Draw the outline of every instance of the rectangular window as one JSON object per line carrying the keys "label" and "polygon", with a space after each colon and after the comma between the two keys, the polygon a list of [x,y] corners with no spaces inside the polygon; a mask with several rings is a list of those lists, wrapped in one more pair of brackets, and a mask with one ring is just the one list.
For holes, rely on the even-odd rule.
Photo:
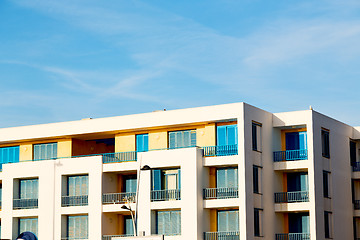
{"label": "rectangular window", "polygon": [[2,164],[9,163],[15,163],[19,162],[19,146],[14,146],[16,147],[4,147],[0,148],[0,171],[2,168]]}
{"label": "rectangular window", "polygon": [[131,216],[124,216],[124,225],[125,235],[130,236],[134,236],[134,227],[133,223],[132,218]]}
{"label": "rectangular window", "polygon": [[217,126],[217,146],[223,146],[236,145],[237,143],[237,124],[235,124],[231,125]]}
{"label": "rectangular window", "polygon": [[350,160],[351,166],[354,166],[357,160],[356,157],[357,159],[356,146],[356,142],[351,140],[350,141]]}
{"label": "rectangular window", "polygon": [[260,123],[252,122],[252,149],[255,151],[262,151],[262,136],[261,131],[262,125]]}
{"label": "rectangular window", "polygon": [[325,211],[324,214],[325,233],[325,238],[331,238],[332,236],[332,212]]}
{"label": "rectangular window", "polygon": [[38,179],[20,179],[19,184],[19,199],[38,199]]}
{"label": "rectangular window", "polygon": [[144,152],[148,151],[148,134],[138,134],[140,135],[136,135],[136,151],[140,152]]}
{"label": "rectangular window", "polygon": [[308,191],[308,173],[306,172],[295,172],[293,173],[287,173],[287,192],[304,192]]}
{"label": "rectangular window", "polygon": [[33,159],[36,160],[41,160],[56,159],[57,157],[57,144],[55,141],[55,143],[37,144],[33,145]]}
{"label": "rectangular window", "polygon": [[82,175],[80,176],[69,176],[68,179],[68,186],[67,193],[68,191],[68,196],[81,196],[88,195],[88,176],[86,175]]}
{"label": "rectangular window", "polygon": [[17,234],[20,234],[27,231],[34,233],[36,236],[38,233],[38,219],[36,218],[20,218],[19,221],[19,233]]}
{"label": "rectangular window", "polygon": [[216,170],[216,174],[217,188],[238,188],[238,169],[236,168],[220,168]]}
{"label": "rectangular window", "polygon": [[253,165],[253,192],[256,193],[261,193],[261,167]]}
{"label": "rectangular window", "polygon": [[285,138],[286,150],[306,150],[307,148],[307,133],[306,131],[302,131],[300,132],[289,132],[285,133]]}
{"label": "rectangular window", "polygon": [[158,211],[156,214],[156,234],[163,235],[180,235],[181,233],[181,211],[179,210],[174,210],[172,211]]}
{"label": "rectangular window", "polygon": [[326,171],[323,171],[323,194],[325,198],[329,198],[330,197],[329,186],[329,180],[330,172]]}
{"label": "rectangular window", "polygon": [[181,170],[179,169],[153,169],[152,172],[152,190],[162,190],[177,189],[181,189]]}
{"label": "rectangular window", "polygon": [[217,225],[218,229],[216,230],[219,232],[226,232],[239,231],[239,211],[237,210],[226,210],[222,211],[218,211],[217,213],[218,217]]}
{"label": "rectangular window", "polygon": [[255,208],[254,211],[254,235],[256,236],[260,236],[258,237],[262,236],[262,209]]}
{"label": "rectangular window", "polygon": [[126,193],[136,193],[137,185],[137,176],[135,175],[126,175],[128,176],[124,176],[124,189]]}
{"label": "rectangular window", "polygon": [[169,148],[171,149],[189,147],[195,147],[196,145],[196,130],[185,130],[183,131],[176,131],[170,132],[168,133],[169,141]]}
{"label": "rectangular window", "polygon": [[88,216],[86,215],[78,215],[76,216],[68,216],[67,221],[67,239],[88,239]]}
{"label": "rectangular window", "polygon": [[322,148],[322,156],[328,158],[330,158],[330,148],[329,135],[329,131],[324,129],[322,129],[321,132]]}

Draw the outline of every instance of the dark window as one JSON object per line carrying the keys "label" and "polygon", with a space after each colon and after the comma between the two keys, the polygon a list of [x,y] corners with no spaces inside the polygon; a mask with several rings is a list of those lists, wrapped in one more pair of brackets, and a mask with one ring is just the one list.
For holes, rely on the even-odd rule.
{"label": "dark window", "polygon": [[260,193],[259,182],[259,167],[254,165],[253,168],[253,192],[256,193]]}
{"label": "dark window", "polygon": [[330,197],[329,190],[329,172],[325,171],[323,171],[323,193],[324,197],[328,198]]}
{"label": "dark window", "polygon": [[331,212],[325,211],[324,214],[325,231],[325,238],[330,238],[330,226]]}
{"label": "dark window", "polygon": [[322,156],[328,158],[330,158],[330,153],[329,136],[329,131],[327,130],[322,129],[321,131],[322,147]]}
{"label": "dark window", "polygon": [[352,141],[350,141],[350,158],[351,166],[354,166],[356,162],[356,142]]}
{"label": "dark window", "polygon": [[262,125],[260,123],[252,122],[252,150],[257,151],[261,151],[261,127]]}
{"label": "dark window", "polygon": [[257,133],[256,124],[254,123],[252,123],[252,148],[255,152],[257,149]]}
{"label": "dark window", "polygon": [[261,211],[263,210],[255,208],[254,211],[254,235],[257,236],[261,236]]}

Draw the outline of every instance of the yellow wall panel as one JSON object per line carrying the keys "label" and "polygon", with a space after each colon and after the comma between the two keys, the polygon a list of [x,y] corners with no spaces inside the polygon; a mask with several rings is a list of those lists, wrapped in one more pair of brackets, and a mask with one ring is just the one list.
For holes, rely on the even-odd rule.
{"label": "yellow wall panel", "polygon": [[70,139],[66,139],[64,140],[59,140],[57,146],[58,146],[57,151],[57,156],[60,157],[70,157],[72,154],[72,140]]}
{"label": "yellow wall panel", "polygon": [[149,150],[158,149],[163,149],[168,147],[168,134],[166,130],[161,130],[163,131],[154,131],[149,133]]}
{"label": "yellow wall panel", "polygon": [[217,228],[217,210],[215,209],[211,209],[210,212],[210,230],[211,232],[215,232],[218,231]]}
{"label": "yellow wall panel", "polygon": [[115,152],[122,152],[135,151],[136,149],[136,145],[135,134],[133,133],[131,134],[120,134],[115,136]]}
{"label": "yellow wall panel", "polygon": [[19,161],[28,161],[33,159],[33,145],[31,144],[21,144],[20,147],[19,157]]}

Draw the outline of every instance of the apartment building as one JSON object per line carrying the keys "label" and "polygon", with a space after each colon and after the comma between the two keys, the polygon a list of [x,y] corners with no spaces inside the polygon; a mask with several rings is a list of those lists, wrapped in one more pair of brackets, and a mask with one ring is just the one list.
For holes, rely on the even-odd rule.
{"label": "apartment building", "polygon": [[113,117],[0,129],[0,187],[1,205],[0,218],[1,239],[15,239],[22,231],[32,231],[42,240],[48,239],[61,240],[74,239],[107,240],[124,239],[135,234],[147,236],[165,235],[165,240],[205,240],[264,239],[274,240],[360,239],[360,169],[359,150],[360,128],[350,126],[312,110],[277,113],[271,113],[244,103],[222,105]]}

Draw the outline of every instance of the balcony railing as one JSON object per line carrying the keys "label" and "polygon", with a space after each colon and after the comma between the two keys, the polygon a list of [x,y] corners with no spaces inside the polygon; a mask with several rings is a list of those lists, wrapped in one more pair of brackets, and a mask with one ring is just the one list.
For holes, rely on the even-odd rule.
{"label": "balcony railing", "polygon": [[207,188],[203,190],[203,195],[204,199],[225,199],[234,198],[238,198],[238,188]]}
{"label": "balcony railing", "polygon": [[136,194],[137,193],[105,193],[107,194],[103,194],[103,204],[122,204],[131,202],[135,202]]}
{"label": "balcony railing", "polygon": [[239,234],[240,236],[240,232],[238,231],[231,231],[227,232],[205,232],[204,235],[204,240],[238,240],[240,239]]}
{"label": "balcony railing", "polygon": [[310,233],[284,233],[282,234],[275,234],[275,240],[310,240]]}
{"label": "balcony railing", "polygon": [[352,169],[355,173],[356,172],[360,171],[360,162],[355,162],[353,163],[352,164]]}
{"label": "balcony railing", "polygon": [[275,203],[286,203],[303,202],[308,202],[309,200],[309,192],[307,191],[298,191],[294,192],[283,192],[275,193]]}
{"label": "balcony railing", "polygon": [[305,160],[308,158],[307,149],[298,149],[300,150],[296,150],[278,151],[273,153],[274,155],[274,162],[286,161]]}
{"label": "balcony railing", "polygon": [[360,210],[360,200],[355,200],[354,203],[354,210]]}
{"label": "balcony railing", "polygon": [[124,152],[110,153],[102,154],[103,156],[103,163],[112,163],[119,162],[136,161],[137,159],[137,153],[136,151],[133,151],[129,152]]}
{"label": "balcony railing", "polygon": [[84,206],[88,205],[88,195],[81,195],[79,196],[62,196],[62,207],[75,206]]}
{"label": "balcony railing", "polygon": [[169,189],[165,190],[152,190],[151,193],[151,201],[161,201],[176,200],[180,200],[181,198],[181,190],[179,189]]}
{"label": "balcony railing", "polygon": [[102,240],[112,240],[112,238],[125,237],[131,237],[135,235],[132,234],[124,234],[120,235],[104,235],[102,236]]}
{"label": "balcony railing", "polygon": [[204,156],[224,156],[237,155],[238,153],[238,145],[236,144],[234,145],[215,146],[209,146],[203,147],[204,152]]}
{"label": "balcony railing", "polygon": [[84,238],[86,237],[62,237],[61,240],[88,240],[88,237]]}
{"label": "balcony railing", "polygon": [[14,199],[13,202],[13,209],[31,209],[38,208],[38,199]]}

